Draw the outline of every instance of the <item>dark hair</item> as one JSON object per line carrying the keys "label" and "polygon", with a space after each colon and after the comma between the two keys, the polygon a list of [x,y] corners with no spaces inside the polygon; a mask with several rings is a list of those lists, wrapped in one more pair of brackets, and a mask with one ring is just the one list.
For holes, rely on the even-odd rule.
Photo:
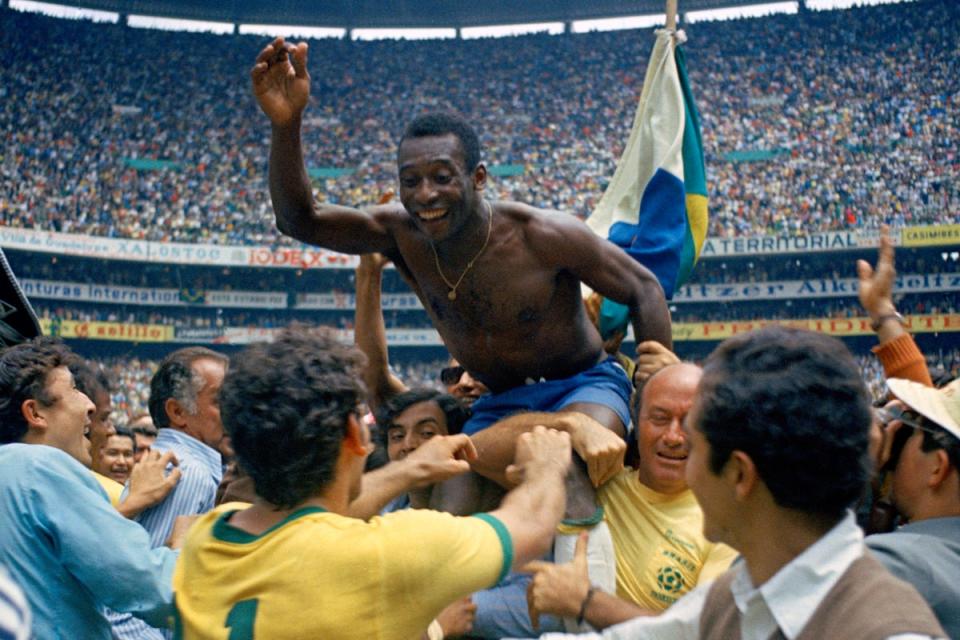
{"label": "dark hair", "polygon": [[26,400],[32,399],[46,406],[52,405],[58,399],[50,396],[46,389],[47,377],[52,370],[61,366],[66,366],[76,359],[70,350],[57,339],[48,337],[40,337],[6,349],[0,353],[0,444],[7,444],[21,441],[28,431],[28,425],[20,409]]}
{"label": "dark hair", "polygon": [[419,388],[391,396],[380,406],[376,413],[377,431],[377,444],[386,448],[387,435],[391,424],[396,417],[415,404],[431,401],[436,403],[444,414],[446,419],[447,431],[450,435],[460,433],[464,425],[471,415],[471,411],[452,395],[429,388]]}
{"label": "dark hair", "polygon": [[773,326],[725,340],[707,359],[701,384],[697,428],[703,433],[711,448],[710,468],[718,474],[735,449],[748,454],[778,505],[837,520],[859,498],[869,476],[868,443],[872,416],[869,395],[853,357],[840,340],[808,331]]}
{"label": "dark hair", "polygon": [[109,394],[112,387],[112,381],[102,367],[77,356],[68,366],[73,374],[76,387],[89,398],[92,402],[96,403],[97,394]]}
{"label": "dark hair", "polygon": [[334,480],[335,467],[348,420],[365,398],[365,391],[358,375],[364,357],[353,347],[340,343],[328,332],[299,325],[292,325],[279,333],[273,342],[253,345],[234,357],[221,389],[221,415],[225,430],[230,437],[240,467],[252,477],[257,495],[279,508],[291,508],[317,493]]}
{"label": "dark hair", "polygon": [[226,366],[228,358],[222,354],[204,347],[188,347],[171,352],[160,364],[151,380],[148,407],[153,423],[157,429],[171,427],[165,408],[166,401],[171,398],[175,399],[183,405],[191,414],[196,412],[197,396],[203,386],[204,380],[195,374],[192,368],[193,363],[198,360],[208,358],[222,363]]}
{"label": "dark hair", "polygon": [[134,432],[127,428],[118,426],[119,427],[115,427],[115,433],[112,435],[119,436],[129,438],[133,444],[133,450],[135,454],[137,450],[136,440]]}
{"label": "dark hair", "polygon": [[409,138],[415,138],[441,136],[452,134],[458,138],[463,151],[465,167],[468,172],[473,171],[480,162],[480,146],[477,134],[473,128],[462,116],[449,112],[436,112],[420,115],[408,124],[398,145],[398,154],[400,145]]}

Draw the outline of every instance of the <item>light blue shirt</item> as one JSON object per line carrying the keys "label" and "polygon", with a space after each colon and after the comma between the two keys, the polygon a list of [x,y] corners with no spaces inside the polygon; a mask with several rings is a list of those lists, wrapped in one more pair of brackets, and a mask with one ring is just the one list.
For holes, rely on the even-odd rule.
{"label": "light blue shirt", "polygon": [[23,591],[32,611],[34,636],[45,640],[56,638],[111,638],[110,626],[101,611],[104,606],[137,614],[157,626],[165,625],[173,614],[171,581],[177,553],[165,548],[152,549],[147,535],[141,527],[121,516],[110,504],[106,494],[87,469],[63,451],[44,445],[7,444],[0,446],[0,560]]}

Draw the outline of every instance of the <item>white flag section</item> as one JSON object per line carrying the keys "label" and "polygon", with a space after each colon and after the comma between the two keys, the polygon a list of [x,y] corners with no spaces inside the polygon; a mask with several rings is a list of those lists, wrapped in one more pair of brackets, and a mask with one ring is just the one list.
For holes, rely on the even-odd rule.
{"label": "white flag section", "polygon": [[[661,29],[657,31],[632,129],[611,182],[587,223],[594,232],[611,240],[657,276],[668,299],[685,282],[698,258],[707,232],[707,196],[699,120],[687,81],[683,54],[678,45],[685,40],[684,32]],[[626,323],[626,309],[613,313],[613,301],[604,300],[604,308]]]}

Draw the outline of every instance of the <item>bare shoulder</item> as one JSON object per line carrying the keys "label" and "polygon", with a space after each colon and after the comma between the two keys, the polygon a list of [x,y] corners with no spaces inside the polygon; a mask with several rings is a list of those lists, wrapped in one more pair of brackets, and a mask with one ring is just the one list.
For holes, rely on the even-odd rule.
{"label": "bare shoulder", "polygon": [[363,208],[363,211],[372,217],[374,220],[385,228],[391,230],[395,230],[410,222],[410,218],[403,206],[399,203],[388,203]]}
{"label": "bare shoulder", "polygon": [[516,202],[497,203],[497,212],[502,214],[516,226],[515,236],[522,238],[523,243],[531,253],[537,256],[542,265],[554,268],[569,268],[579,261],[579,256],[595,255],[597,238],[585,223],[574,216],[557,210],[543,209]]}
{"label": "bare shoulder", "polygon": [[494,203],[497,212],[522,227],[529,240],[551,240],[563,237],[570,233],[576,233],[583,230],[589,230],[584,223],[573,215],[556,210],[538,208],[525,204],[512,201],[502,201]]}

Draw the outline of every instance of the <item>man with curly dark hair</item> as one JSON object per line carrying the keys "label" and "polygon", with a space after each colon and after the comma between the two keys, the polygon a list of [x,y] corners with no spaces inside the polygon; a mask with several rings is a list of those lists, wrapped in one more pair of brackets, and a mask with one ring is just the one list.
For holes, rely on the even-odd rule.
{"label": "man with curly dark hair", "polygon": [[185,638],[201,637],[208,629],[226,627],[246,638],[255,627],[258,635],[273,638],[317,637],[405,639],[420,636],[444,606],[470,593],[493,585],[510,569],[545,553],[562,514],[565,497],[563,481],[571,461],[569,435],[540,427],[520,438],[511,477],[519,483],[496,511],[466,518],[427,510],[405,510],[367,521],[351,517],[356,499],[389,474],[405,474],[427,483],[465,472],[476,453],[466,435],[435,436],[404,459],[364,477],[364,463],[371,449],[369,432],[361,418],[365,393],[358,376],[359,352],[323,332],[291,326],[270,343],[251,346],[233,360],[222,389],[221,414],[239,463],[253,480],[256,496],[252,506],[223,505],[199,520],[189,534],[175,578],[176,599]]}

